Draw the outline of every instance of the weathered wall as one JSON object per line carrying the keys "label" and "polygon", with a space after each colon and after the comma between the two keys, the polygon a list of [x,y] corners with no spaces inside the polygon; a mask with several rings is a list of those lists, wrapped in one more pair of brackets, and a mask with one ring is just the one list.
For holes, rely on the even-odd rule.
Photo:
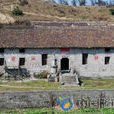
{"label": "weathered wall", "polygon": [[44,107],[54,107],[58,105],[57,102],[58,98],[60,97],[64,98],[65,97],[71,97],[72,100],[75,106],[83,108],[86,107],[94,108],[109,107],[113,107],[114,109],[114,90],[77,90],[75,91],[48,91],[30,92],[4,92],[0,93],[0,108],[25,108],[29,107],[35,108],[35,107],[39,108]]}
{"label": "weathered wall", "polygon": [[[69,67],[70,69],[75,68],[79,73],[81,77],[102,78],[109,78],[114,77],[114,49],[111,49],[111,51],[107,53],[106,53],[104,49],[70,49],[70,51],[65,53],[61,52],[60,49],[27,49],[26,48],[25,53],[19,53],[19,50],[17,49],[5,49],[5,50],[4,54],[0,54],[0,57],[4,57],[7,63],[7,65],[12,66],[18,66],[19,62],[19,57],[25,57],[26,60],[24,68],[25,66],[31,73],[31,74],[35,72],[40,72],[44,70],[49,70],[47,71],[51,72],[53,71],[52,67],[54,63],[54,59],[57,58],[58,70],[60,69],[61,59],[65,57],[69,58]],[[41,61],[41,54],[48,54],[48,56],[47,65],[42,66]],[[86,65],[82,65],[82,53],[88,53],[88,62]],[[109,56],[110,58],[110,63],[106,65],[104,64],[104,60],[105,56]],[[12,62],[11,58],[13,57],[16,57],[15,61]],[[98,56],[98,59],[95,60],[95,56]],[[33,57],[35,57],[35,60],[30,59]],[[0,67],[1,71],[2,69],[5,66]]]}

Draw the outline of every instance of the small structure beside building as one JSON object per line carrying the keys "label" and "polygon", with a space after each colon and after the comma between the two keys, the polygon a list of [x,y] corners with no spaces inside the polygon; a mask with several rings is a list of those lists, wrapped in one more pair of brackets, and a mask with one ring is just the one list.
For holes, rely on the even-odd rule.
{"label": "small structure beside building", "polygon": [[78,78],[114,78],[114,26],[91,26],[88,24],[78,24],[74,23],[70,24],[66,23],[68,24],[63,24],[63,26],[58,26],[55,24],[54,26],[48,25],[35,25],[31,27],[8,27],[1,29],[0,30],[0,70],[6,75],[13,73],[15,76],[17,72],[18,73],[25,75],[29,72],[31,76],[35,73],[38,73],[44,71],[48,71],[51,75],[47,77],[54,77],[58,79],[61,83],[78,83]]}

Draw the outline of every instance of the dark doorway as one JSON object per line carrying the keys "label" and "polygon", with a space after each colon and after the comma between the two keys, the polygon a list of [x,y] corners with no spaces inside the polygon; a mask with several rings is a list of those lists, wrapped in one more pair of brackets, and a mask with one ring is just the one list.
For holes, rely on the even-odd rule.
{"label": "dark doorway", "polygon": [[69,70],[69,59],[67,58],[62,58],[61,61],[61,70]]}

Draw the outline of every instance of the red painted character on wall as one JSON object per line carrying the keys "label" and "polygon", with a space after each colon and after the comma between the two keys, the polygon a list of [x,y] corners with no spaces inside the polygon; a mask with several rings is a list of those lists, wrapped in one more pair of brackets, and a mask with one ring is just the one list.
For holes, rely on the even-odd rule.
{"label": "red painted character on wall", "polygon": [[94,59],[97,60],[98,60],[98,56],[95,56]]}
{"label": "red painted character on wall", "polygon": [[16,58],[17,57],[12,57],[12,61],[14,62]]}
{"label": "red painted character on wall", "polygon": [[35,57],[32,57],[31,60],[35,60]]}

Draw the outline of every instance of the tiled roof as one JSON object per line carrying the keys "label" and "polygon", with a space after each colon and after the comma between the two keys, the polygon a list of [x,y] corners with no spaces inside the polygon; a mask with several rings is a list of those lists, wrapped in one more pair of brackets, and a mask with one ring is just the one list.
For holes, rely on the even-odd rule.
{"label": "tiled roof", "polygon": [[40,27],[20,28],[8,28],[0,29],[0,48],[68,48],[91,48],[96,47],[94,48],[105,47],[114,47],[114,27],[90,27],[86,26],[68,27],[48,27],[42,26],[44,27]]}

